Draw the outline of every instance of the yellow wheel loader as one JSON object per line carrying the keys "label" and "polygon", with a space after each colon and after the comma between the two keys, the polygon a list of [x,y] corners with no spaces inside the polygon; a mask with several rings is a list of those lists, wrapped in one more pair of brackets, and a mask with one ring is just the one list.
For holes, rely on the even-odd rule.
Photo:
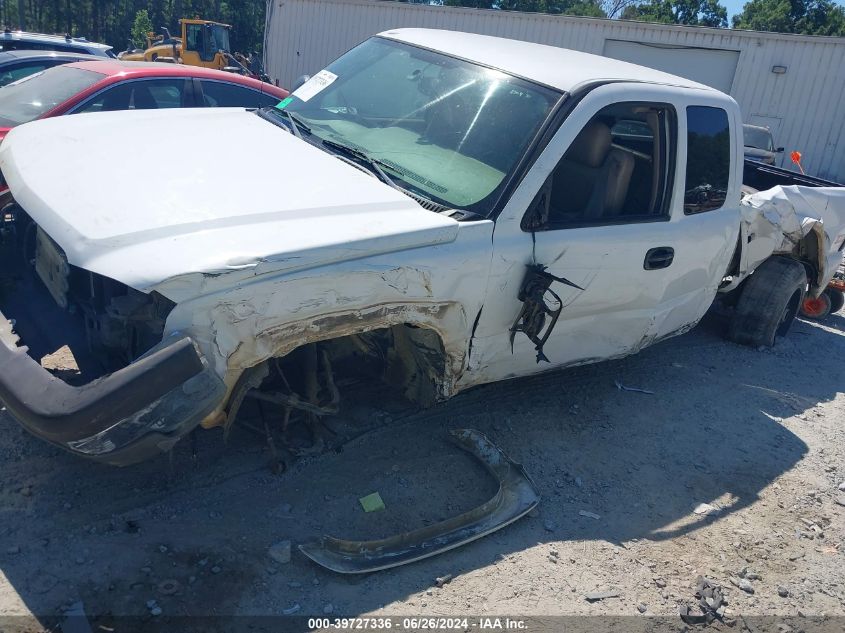
{"label": "yellow wheel loader", "polygon": [[162,35],[148,34],[146,50],[128,50],[117,55],[120,59],[128,61],[171,62],[235,72],[266,80],[259,60],[253,54],[248,58],[231,52],[229,37],[231,26],[223,23],[198,19],[180,19],[181,37],[173,37],[165,27],[161,29]]}

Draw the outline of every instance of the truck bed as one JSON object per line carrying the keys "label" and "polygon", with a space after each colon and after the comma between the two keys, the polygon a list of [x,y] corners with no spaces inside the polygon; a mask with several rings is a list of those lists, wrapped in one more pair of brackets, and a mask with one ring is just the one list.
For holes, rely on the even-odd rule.
{"label": "truck bed", "polygon": [[756,161],[745,159],[743,173],[743,184],[760,191],[767,190],[777,186],[783,186],[796,185],[814,187],[843,187],[844,185],[812,176],[769,165]]}

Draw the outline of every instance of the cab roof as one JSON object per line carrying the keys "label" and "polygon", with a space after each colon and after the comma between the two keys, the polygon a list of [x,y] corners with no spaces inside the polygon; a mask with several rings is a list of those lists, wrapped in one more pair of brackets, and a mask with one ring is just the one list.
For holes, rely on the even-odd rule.
{"label": "cab roof", "polygon": [[380,33],[382,37],[433,50],[487,66],[570,93],[583,85],[604,81],[626,81],[667,85],[718,92],[712,88],[684,78],[641,66],[597,55],[545,45],[489,36],[444,30],[408,28],[391,30]]}

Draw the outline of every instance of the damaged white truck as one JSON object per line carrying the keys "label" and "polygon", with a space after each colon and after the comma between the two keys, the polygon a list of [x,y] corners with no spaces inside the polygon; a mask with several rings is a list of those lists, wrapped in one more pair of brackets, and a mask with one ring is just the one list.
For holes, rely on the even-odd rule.
{"label": "damaged white truck", "polygon": [[[744,344],[770,345],[788,330],[805,292],[820,293],[834,272],[844,242],[841,190],[782,188],[740,202],[743,164],[742,120],[737,104],[727,95],[681,78],[605,58],[533,44],[444,31],[396,30],[369,39],[308,80],[278,106],[270,109],[105,113],[51,119],[14,128],[0,147],[0,171],[9,189],[3,194],[0,397],[10,413],[30,432],[73,453],[120,466],[167,450],[196,427],[230,426],[247,393],[279,406],[286,424],[297,415],[318,419],[336,412],[343,398],[334,375],[339,370],[384,379],[414,402],[427,406],[475,385],[623,356],[694,327],[720,293],[733,308],[729,337]],[[179,165],[139,172],[134,164],[161,164],[161,147],[181,147]],[[70,362],[55,367],[44,361],[70,349]],[[222,150],[239,158],[221,164]],[[100,157],[96,167],[79,155]]]}

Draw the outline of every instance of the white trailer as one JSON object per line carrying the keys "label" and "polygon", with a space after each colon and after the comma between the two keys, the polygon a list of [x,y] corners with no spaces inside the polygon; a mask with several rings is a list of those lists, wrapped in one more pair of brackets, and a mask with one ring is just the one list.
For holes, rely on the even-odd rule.
{"label": "white trailer", "polygon": [[500,36],[578,50],[642,64],[707,84],[733,96],[741,106],[745,122],[770,127],[777,145],[787,148],[775,164],[790,167],[789,154],[792,150],[802,151],[804,169],[820,177],[841,182],[845,179],[845,38],[819,37],[643,23],[627,21],[447,7],[372,0],[269,0],[265,34],[265,63],[269,76],[288,88],[303,74],[314,74],[339,55],[375,33],[398,27],[427,27]]}

